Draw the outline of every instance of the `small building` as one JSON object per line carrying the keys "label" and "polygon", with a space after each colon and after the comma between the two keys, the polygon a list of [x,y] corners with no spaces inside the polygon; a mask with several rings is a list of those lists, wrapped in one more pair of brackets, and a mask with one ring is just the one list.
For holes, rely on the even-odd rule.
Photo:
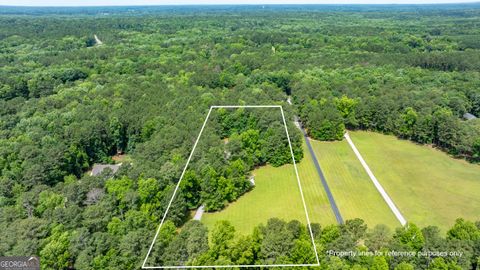
{"label": "small building", "polygon": [[463,116],[464,119],[468,120],[472,120],[477,118],[476,116],[470,113],[465,113]]}
{"label": "small building", "polygon": [[252,176],[250,176],[249,181],[251,185],[251,186],[255,186],[255,178],[252,174]]}
{"label": "small building", "polygon": [[107,168],[111,170],[114,175],[119,169],[122,164],[121,163],[119,164],[94,164],[94,165],[90,174],[92,176],[96,176],[101,174]]}

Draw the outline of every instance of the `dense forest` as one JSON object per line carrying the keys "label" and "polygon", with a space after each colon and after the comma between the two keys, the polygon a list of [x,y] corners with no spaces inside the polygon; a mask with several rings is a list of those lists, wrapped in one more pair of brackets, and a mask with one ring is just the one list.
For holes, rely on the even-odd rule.
{"label": "dense forest", "polygon": [[[341,140],[346,129],[374,130],[442,149],[452,155],[475,163],[480,161],[480,121],[463,119],[466,112],[480,117],[480,4],[461,5],[389,6],[281,6],[61,8],[34,8],[0,7],[0,255],[40,255],[43,269],[139,269],[184,166],[211,105],[283,105],[291,134],[296,161],[302,159],[301,134],[292,124],[295,115],[299,115],[311,138],[323,140]],[[307,247],[307,227],[299,222],[274,219],[256,228],[250,235],[234,239],[235,228],[227,222],[220,223],[210,232],[201,223],[186,220],[190,210],[204,203],[208,211],[219,210],[252,188],[246,180],[254,167],[266,164],[278,166],[292,162],[279,113],[235,109],[214,111],[191,167],[186,173],[182,191],[170,210],[169,219],[162,230],[164,250],[153,255],[154,262],[196,264],[315,263],[315,257]],[[435,227],[418,228],[413,224],[392,232],[384,226],[369,228],[360,220],[351,220],[342,225],[311,224],[323,269],[478,269],[480,265],[480,222],[460,220],[446,233]],[[326,251],[334,249],[363,251],[388,250],[426,252],[441,250],[462,250],[462,257],[436,255],[421,257],[367,256],[349,257],[327,256]],[[114,163],[118,156],[127,156],[133,162],[125,162],[115,175],[108,171],[93,177],[88,173],[94,163]],[[290,95],[293,105],[286,102]]]}

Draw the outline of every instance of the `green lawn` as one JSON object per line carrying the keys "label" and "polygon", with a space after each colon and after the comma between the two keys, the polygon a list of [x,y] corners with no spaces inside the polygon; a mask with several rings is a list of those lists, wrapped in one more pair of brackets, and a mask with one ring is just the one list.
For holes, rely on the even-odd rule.
{"label": "green lawn", "polygon": [[350,132],[350,136],[373,172],[407,220],[422,226],[435,225],[445,230],[452,226],[456,218],[461,217],[474,221],[480,219],[480,166],[472,164],[462,160],[457,160],[440,151],[427,146],[421,146],[405,140],[400,140],[395,137],[369,132]]}
{"label": "green lawn", "polygon": [[323,226],[337,223],[326,194],[310,155],[305,143],[303,145],[304,159],[297,165],[301,182],[309,216],[312,223],[319,223]]}
{"label": "green lawn", "polygon": [[362,218],[371,228],[378,224],[385,224],[393,229],[401,225],[381,196],[368,176],[361,164],[356,157],[353,151],[345,140],[338,142],[321,142],[312,140],[311,142],[332,193],[344,220],[356,218]]}
{"label": "green lawn", "polygon": [[[253,228],[261,223],[265,224],[268,219],[272,217],[277,217],[287,221],[297,219],[306,225],[306,217],[293,165],[287,165],[277,168],[269,166],[262,167],[254,171],[256,185],[254,189],[240,198],[225,209],[221,211],[212,213],[204,213],[202,220],[210,229],[216,221],[223,220],[228,220],[234,225],[237,231],[243,234],[248,234],[252,232]],[[323,224],[330,224],[335,222],[333,214],[329,206],[328,201],[319,180],[310,158],[304,149],[306,156],[298,165],[299,173],[308,209],[311,222],[317,222]]]}

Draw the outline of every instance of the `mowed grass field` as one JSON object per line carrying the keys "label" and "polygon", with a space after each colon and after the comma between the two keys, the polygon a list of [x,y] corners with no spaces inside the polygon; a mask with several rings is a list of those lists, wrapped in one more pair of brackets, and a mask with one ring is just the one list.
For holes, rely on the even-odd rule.
{"label": "mowed grass field", "polygon": [[[277,217],[286,221],[295,219],[306,224],[306,217],[295,172],[293,165],[285,165],[277,168],[270,166],[265,166],[257,169],[253,172],[255,176],[255,188],[251,191],[232,203],[222,211],[204,214],[201,221],[211,229],[218,220],[226,220],[231,222],[239,233],[244,234],[251,234],[254,227],[262,223],[266,224],[267,220],[272,217]],[[300,163],[297,164],[304,194],[309,213],[310,221],[322,224],[322,226],[335,223],[335,219],[329,205],[328,200],[319,180],[312,162],[307,150],[304,145],[305,156]]]}
{"label": "mowed grass field", "polygon": [[337,223],[335,216],[329,202],[325,191],[308,150],[308,149],[304,141],[303,146],[304,157],[301,162],[297,165],[301,182],[309,216],[312,223],[318,223],[324,226]]}
{"label": "mowed grass field", "polygon": [[368,225],[371,228],[378,224],[384,224],[393,229],[401,225],[377,190],[352,150],[346,141],[328,142],[323,142],[310,140],[316,155],[341,214],[344,220],[359,218],[363,219]]}
{"label": "mowed grass field", "polygon": [[436,225],[445,231],[453,225],[456,218],[462,217],[473,221],[480,220],[480,165],[471,164],[465,161],[455,159],[440,151],[427,146],[421,146],[405,140],[400,140],[395,137],[369,132],[350,132],[350,136],[371,169],[380,182],[407,220],[421,226]]}

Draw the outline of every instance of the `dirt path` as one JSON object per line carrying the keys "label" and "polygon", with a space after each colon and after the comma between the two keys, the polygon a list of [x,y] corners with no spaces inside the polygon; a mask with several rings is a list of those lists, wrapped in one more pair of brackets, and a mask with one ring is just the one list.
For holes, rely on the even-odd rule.
{"label": "dirt path", "polygon": [[203,205],[199,207],[196,212],[193,218],[193,220],[197,220],[200,221],[203,215],[204,211],[204,205]]}
{"label": "dirt path", "polygon": [[96,45],[101,46],[99,45],[103,45],[103,42],[99,39],[97,35],[95,33],[94,37],[96,44]]}
{"label": "dirt path", "polygon": [[405,219],[399,210],[395,205],[393,201],[381,185],[363,158],[351,139],[347,131],[344,136],[360,162],[370,178],[381,195],[394,214],[398,220],[402,225],[403,226],[407,223]]}

